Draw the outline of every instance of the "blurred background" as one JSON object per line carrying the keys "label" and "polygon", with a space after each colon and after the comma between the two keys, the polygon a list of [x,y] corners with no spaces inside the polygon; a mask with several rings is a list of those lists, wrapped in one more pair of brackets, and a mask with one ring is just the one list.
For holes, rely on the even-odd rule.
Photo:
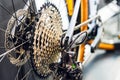
{"label": "blurred background", "polygon": [[[84,71],[84,79],[82,80],[120,80],[120,52],[119,50],[111,51],[100,50],[96,50],[90,57],[89,61],[85,64]],[[0,62],[0,80],[15,80],[15,77],[17,73],[18,69],[18,67],[15,67],[17,66],[11,64],[7,58],[4,58],[2,62]],[[0,54],[4,53],[5,51],[4,45],[5,33],[6,28],[8,20],[10,19],[11,15],[4,10],[4,9],[0,7],[0,30],[1,28],[0,33]],[[118,27],[118,26],[120,27],[120,16],[119,14],[115,16],[106,22],[106,24],[102,26],[107,26],[107,28],[112,27],[114,30],[114,27]],[[1,3],[9,10],[11,14],[14,13],[13,7],[11,1],[12,0],[0,0],[0,4]],[[22,0],[14,0],[15,5],[16,7],[15,9],[17,10],[21,8],[25,5]],[[99,9],[103,7],[111,1],[113,0],[100,0],[99,5]],[[25,69],[29,68],[25,66],[21,72],[21,77],[24,73],[24,69]],[[34,80],[32,79],[33,77],[31,76],[30,80]],[[116,29],[120,30],[120,28],[118,28]],[[111,37],[112,39],[115,37]],[[92,53],[87,53],[90,54]],[[40,79],[35,79],[38,80]]]}

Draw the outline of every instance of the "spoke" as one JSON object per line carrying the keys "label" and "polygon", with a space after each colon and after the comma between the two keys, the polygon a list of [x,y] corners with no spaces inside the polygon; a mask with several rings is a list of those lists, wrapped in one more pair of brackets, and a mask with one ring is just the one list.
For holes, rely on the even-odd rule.
{"label": "spoke", "polygon": [[[36,8],[35,10],[36,6],[34,0],[29,0],[30,5],[31,5],[30,9],[31,9],[35,12],[33,13],[36,13]],[[31,8],[31,7],[32,7],[33,8]]]}
{"label": "spoke", "polygon": [[23,77],[21,80],[25,80],[24,79],[28,77],[26,76],[29,76],[32,70],[32,67]]}
{"label": "spoke", "polygon": [[4,57],[12,51],[21,46],[28,42],[30,40],[28,40],[19,45],[11,49],[0,55],[0,58],[3,59],[3,57]]}
{"label": "spoke", "polygon": [[15,79],[15,80],[19,80],[18,77],[22,66],[21,65],[18,69]]}
{"label": "spoke", "polygon": [[[3,31],[5,33],[7,31],[2,28],[0,28],[0,31]],[[23,41],[26,41],[24,40],[23,39],[18,37],[14,35],[14,37],[15,37]],[[0,23],[0,25],[1,25],[1,24]]]}
{"label": "spoke", "polygon": [[[25,0],[22,0],[25,5],[28,6],[33,13],[36,11],[34,10],[29,6]],[[29,1],[29,3],[30,3],[30,2]]]}
{"label": "spoke", "polygon": [[[22,66],[21,65],[18,69],[15,79],[15,80],[19,80],[19,78],[19,74],[21,70]],[[26,76],[29,76],[31,71],[32,71],[32,68],[30,69],[29,70],[22,78],[23,79],[20,79],[21,80],[23,80],[28,77]]]}
{"label": "spoke", "polygon": [[0,31],[6,32],[5,31],[5,30],[1,28],[0,27]]}
{"label": "spoke", "polygon": [[10,11],[6,8],[4,6],[0,1],[0,5],[8,14],[12,15]]}
{"label": "spoke", "polygon": [[[12,6],[15,14],[16,20],[18,20],[17,17],[15,6],[14,1],[12,0]],[[18,26],[18,21],[17,24]]]}
{"label": "spoke", "polygon": [[29,26],[27,24],[22,22],[21,20],[17,19],[17,17],[12,14],[0,1],[0,5],[2,9],[3,8],[9,15],[11,15],[17,20],[26,26]]}
{"label": "spoke", "polygon": [[5,57],[4,55],[2,58],[1,56],[0,63]]}

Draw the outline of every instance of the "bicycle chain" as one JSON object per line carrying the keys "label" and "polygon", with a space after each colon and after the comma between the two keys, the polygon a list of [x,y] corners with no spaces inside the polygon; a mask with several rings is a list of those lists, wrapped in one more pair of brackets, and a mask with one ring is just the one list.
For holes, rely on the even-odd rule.
{"label": "bicycle chain", "polygon": [[60,38],[62,34],[62,23],[60,14],[57,9],[54,5],[50,3],[46,3],[45,6],[44,4],[40,11],[40,15],[38,23],[37,23],[34,35],[33,50],[34,50],[33,55],[34,55],[33,58],[34,67],[36,70],[37,74],[41,76],[41,77],[45,77],[48,76],[51,72],[51,70],[49,68],[49,64],[53,63],[58,62],[58,61],[60,57]]}

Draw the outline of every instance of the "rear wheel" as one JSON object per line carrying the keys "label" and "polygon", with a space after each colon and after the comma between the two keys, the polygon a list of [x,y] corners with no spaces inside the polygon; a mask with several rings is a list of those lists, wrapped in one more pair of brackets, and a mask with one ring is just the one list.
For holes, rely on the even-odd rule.
{"label": "rear wheel", "polygon": [[[21,79],[25,79],[29,80],[29,78],[28,78],[31,72],[32,73],[38,75],[39,78],[47,78],[52,72],[49,68],[49,64],[54,63],[59,61],[60,55],[60,38],[62,34],[62,30],[63,26],[67,26],[62,23],[64,22],[62,18],[67,16],[67,14],[65,14],[61,16],[61,13],[66,12],[66,5],[60,4],[58,5],[54,4],[54,1],[48,1],[44,2],[38,12],[36,8],[35,10],[35,3],[33,0],[29,0],[30,1],[30,5],[29,7],[29,2],[22,0],[24,2],[21,2],[27,6],[23,9],[18,9],[17,11],[14,1],[16,0],[11,0],[12,4],[11,4],[13,8],[14,12],[13,15],[10,11],[4,4],[0,3],[0,7],[6,11],[11,17],[8,23],[6,31],[4,29],[5,35],[5,47],[8,52],[8,57],[11,63],[19,67],[15,80],[16,80],[21,77],[17,76],[21,73],[21,67],[24,66],[26,67],[26,65],[29,66],[30,69],[24,68],[25,70],[24,75],[22,75]],[[64,2],[64,0],[60,0],[57,2]],[[32,1],[34,2],[32,3],[31,1]],[[62,8],[59,8],[60,7]]]}

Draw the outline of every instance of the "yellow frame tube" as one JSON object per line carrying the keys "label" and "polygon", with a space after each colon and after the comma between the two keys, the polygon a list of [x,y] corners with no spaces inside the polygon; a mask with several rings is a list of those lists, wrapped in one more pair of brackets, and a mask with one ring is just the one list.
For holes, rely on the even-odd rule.
{"label": "yellow frame tube", "polygon": [[[81,16],[80,20],[81,18],[81,23],[87,20],[88,18],[88,0],[81,0]],[[83,62],[84,60],[84,56],[85,44],[81,44],[79,47],[78,56],[77,61],[79,62]],[[81,27],[80,30],[81,31],[87,30],[89,28],[87,27],[89,26],[85,25]]]}
{"label": "yellow frame tube", "polygon": [[[110,50],[114,50],[115,48],[114,44],[102,43],[103,42],[99,43],[97,47],[100,49]],[[90,40],[86,43],[90,44],[94,41],[92,40]]]}
{"label": "yellow frame tube", "polygon": [[66,0],[68,11],[69,16],[72,16],[73,14],[74,8],[74,4],[73,0]]}

